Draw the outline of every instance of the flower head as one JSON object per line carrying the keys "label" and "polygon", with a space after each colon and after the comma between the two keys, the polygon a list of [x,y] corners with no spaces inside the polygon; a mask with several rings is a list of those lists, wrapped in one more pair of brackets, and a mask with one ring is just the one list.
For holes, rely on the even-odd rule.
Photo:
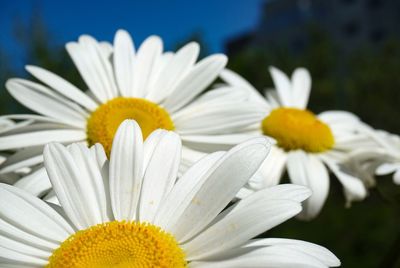
{"label": "flower head", "polygon": [[[296,69],[290,78],[277,68],[271,67],[270,72],[276,89],[267,91],[265,98],[249,83],[237,74],[228,70],[221,73],[221,77],[227,84],[231,85],[236,89],[240,88],[251,95],[250,99],[255,105],[259,111],[257,124],[249,125],[238,132],[240,136],[234,134],[228,141],[236,138],[236,142],[250,137],[265,136],[271,139],[273,144],[270,155],[256,175],[242,192],[240,196],[244,196],[250,192],[278,184],[286,169],[291,181],[296,184],[308,186],[314,194],[305,202],[305,208],[299,217],[305,219],[311,219],[319,214],[328,195],[329,189],[329,169],[339,180],[343,186],[345,195],[348,201],[365,199],[367,193],[366,188],[362,180],[345,170],[345,163],[349,160],[351,153],[355,151],[368,139],[368,135],[365,131],[365,124],[354,115],[344,111],[329,111],[318,114],[318,115],[307,109],[311,88],[311,77],[307,69],[301,68]],[[226,144],[222,141],[222,145]]]}
{"label": "flower head", "polygon": [[[39,114],[9,115],[4,117],[23,121],[2,134],[0,138],[0,151],[9,151],[14,153],[0,166],[0,173],[10,173],[26,166],[35,170],[15,185],[36,195],[40,196],[47,192],[51,186],[43,169],[36,169],[43,161],[42,153],[44,145],[50,142],[59,142],[65,144],[81,142],[91,145],[101,143],[108,156],[111,151],[112,141],[119,124],[126,119],[133,119],[141,126],[144,140],[152,132],[157,129],[171,130],[180,134],[185,145],[206,138],[212,138],[215,133],[225,133],[253,122],[253,118],[246,115],[256,110],[244,102],[248,95],[222,88],[202,94],[205,89],[215,80],[227,62],[226,56],[221,54],[211,55],[197,62],[199,51],[199,45],[193,42],[186,45],[176,52],[164,52],[162,40],[156,36],[150,36],[137,48],[127,31],[120,30],[116,33],[113,45],[105,42],[99,42],[87,35],[82,35],[77,42],[67,43],[66,48],[88,89],[79,89],[58,75],[36,66],[26,66],[27,71],[42,83],[17,78],[9,79],[6,84],[7,89],[14,98],[26,107]],[[184,163],[192,163],[198,154],[185,146],[183,153]]]}

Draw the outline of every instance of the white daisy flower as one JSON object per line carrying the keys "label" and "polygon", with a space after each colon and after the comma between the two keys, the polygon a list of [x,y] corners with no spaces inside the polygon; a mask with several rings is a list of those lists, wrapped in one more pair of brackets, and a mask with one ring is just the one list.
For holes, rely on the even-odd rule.
{"label": "white daisy flower", "polygon": [[[9,115],[4,117],[22,121],[19,128],[3,133],[0,137],[0,150],[16,152],[0,167],[0,174],[9,173],[24,167],[34,167],[43,161],[42,152],[44,144],[55,141],[67,144],[74,142],[84,142],[90,145],[101,143],[109,155],[114,134],[120,123],[125,119],[134,119],[142,127],[144,139],[153,131],[159,128],[175,131],[180,134],[184,142],[196,134],[206,135],[229,132],[253,122],[257,110],[242,101],[247,98],[246,94],[225,88],[211,91],[199,96],[215,79],[226,64],[226,56],[219,54],[210,56],[196,63],[199,52],[198,43],[189,43],[175,53],[163,52],[162,40],[155,35],[146,39],[136,51],[128,32],[121,30],[116,33],[113,46],[107,43],[100,43],[88,35],[81,36],[78,42],[72,42],[65,45],[68,52],[88,87],[88,91],[84,92],[59,76],[37,66],[26,66],[27,71],[44,84],[21,79],[11,79],[7,81],[6,86],[11,95],[22,104],[41,115]],[[18,182],[17,186],[28,190],[37,196],[49,190],[50,184],[45,178],[44,168],[36,170],[29,176]],[[185,147],[183,155],[184,163],[191,163],[190,158],[197,157],[197,153]]]}
{"label": "white daisy flower", "polygon": [[227,153],[219,152],[206,156],[189,169],[180,179],[176,182],[181,150],[181,143],[178,134],[163,130],[154,131],[143,144],[141,128],[133,121],[126,120],[119,128],[115,136],[109,162],[101,145],[97,144],[89,149],[80,143],[65,147],[57,143],[46,146],[44,152],[45,165],[61,206],[50,205],[18,188],[5,184],[0,186],[0,267],[66,267],[70,268],[91,267],[211,267],[326,267],[339,266],[340,262],[330,251],[318,245],[290,239],[251,239],[259,234],[279,224],[300,212],[301,202],[311,194],[305,187],[293,185],[281,185],[258,192],[225,209],[236,193],[256,171],[267,156],[269,149],[265,138],[257,138],[235,147]]}
{"label": "white daisy flower", "polygon": [[286,169],[290,178],[293,183],[309,187],[313,193],[312,197],[305,202],[305,208],[299,217],[305,219],[311,219],[319,213],[328,195],[330,182],[328,170],[335,174],[343,186],[346,197],[348,201],[365,199],[367,191],[362,181],[343,170],[342,163],[348,159],[349,154],[364,142],[366,134],[360,132],[362,122],[353,114],[342,111],[329,111],[316,115],[307,109],[307,105],[311,88],[311,78],[309,72],[303,68],[295,69],[291,79],[278,69],[271,67],[270,71],[277,90],[267,91],[265,99],[248,81],[228,69],[221,73],[221,78],[230,85],[250,93],[253,105],[259,112],[256,124],[250,125],[230,135],[207,137],[196,137],[192,142],[192,146],[199,149],[212,145],[216,148],[226,148],[249,138],[263,135],[271,138],[273,143],[269,156],[270,160],[265,162],[256,176],[252,178],[247,188],[240,192],[240,197],[245,196],[252,191],[278,184]]}

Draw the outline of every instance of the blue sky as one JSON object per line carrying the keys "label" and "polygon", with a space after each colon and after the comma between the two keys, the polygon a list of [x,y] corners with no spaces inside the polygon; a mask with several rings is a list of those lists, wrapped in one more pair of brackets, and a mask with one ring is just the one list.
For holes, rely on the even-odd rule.
{"label": "blue sky", "polygon": [[122,28],[128,30],[133,36],[135,43],[139,43],[149,35],[154,34],[160,35],[164,40],[166,48],[171,48],[178,41],[184,39],[197,30],[202,32],[211,52],[223,52],[225,41],[243,32],[251,30],[257,25],[263,0],[198,0],[194,1],[186,0],[160,0],[156,1],[134,0],[84,1],[72,0],[66,1],[44,0],[31,0],[17,1],[0,1],[0,45],[17,61],[21,61],[22,56],[12,37],[12,26],[17,17],[27,21],[35,9],[40,10],[45,22],[56,42],[61,43],[77,39],[80,34],[87,33],[101,40],[107,40],[111,41],[116,30]]}

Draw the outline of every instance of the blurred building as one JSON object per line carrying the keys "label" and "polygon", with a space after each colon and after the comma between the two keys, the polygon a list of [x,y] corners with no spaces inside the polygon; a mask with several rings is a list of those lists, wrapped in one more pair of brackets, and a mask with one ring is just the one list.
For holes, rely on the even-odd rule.
{"label": "blurred building", "polygon": [[226,51],[229,55],[248,47],[261,47],[267,45],[279,46],[283,44],[293,51],[300,51],[306,46],[309,39],[310,28],[316,26],[325,33],[334,41],[336,46],[344,53],[350,52],[365,45],[379,46],[383,41],[395,37],[400,37],[400,0],[271,0],[264,3],[261,20],[253,32],[243,34],[243,35],[229,40],[226,45]]}

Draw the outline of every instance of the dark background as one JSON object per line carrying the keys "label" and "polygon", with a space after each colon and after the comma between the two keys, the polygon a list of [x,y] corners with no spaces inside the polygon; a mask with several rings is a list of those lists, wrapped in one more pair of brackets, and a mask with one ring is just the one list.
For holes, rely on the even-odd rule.
{"label": "dark background", "polygon": [[[400,1],[390,0],[287,0],[265,1],[260,0],[184,1],[85,1],[68,1],[69,4],[43,0],[39,1],[0,1],[0,114],[21,113],[26,110],[16,103],[6,91],[4,85],[7,78],[15,76],[28,77],[23,68],[25,64],[39,65],[61,75],[84,89],[83,83],[63,47],[65,42],[75,40],[83,33],[91,34],[100,40],[112,41],[114,32],[119,28],[127,29],[132,35],[137,45],[149,34],[159,34],[164,40],[167,49],[175,49],[190,40],[195,40],[202,44],[202,56],[217,52],[223,52],[229,55],[229,67],[242,75],[260,90],[273,86],[267,67],[272,64],[290,74],[298,66],[308,67],[313,77],[313,87],[309,108],[315,112],[340,109],[354,112],[373,127],[400,134]],[[314,242],[328,247],[340,258],[344,267],[399,267],[400,249],[400,187],[393,184],[390,176],[378,178],[377,188],[371,190],[369,196],[365,201],[352,204],[351,208],[346,208],[341,186],[332,175],[332,185],[327,202],[321,214],[316,220],[304,223],[293,219],[264,234],[265,237],[286,237]]]}

